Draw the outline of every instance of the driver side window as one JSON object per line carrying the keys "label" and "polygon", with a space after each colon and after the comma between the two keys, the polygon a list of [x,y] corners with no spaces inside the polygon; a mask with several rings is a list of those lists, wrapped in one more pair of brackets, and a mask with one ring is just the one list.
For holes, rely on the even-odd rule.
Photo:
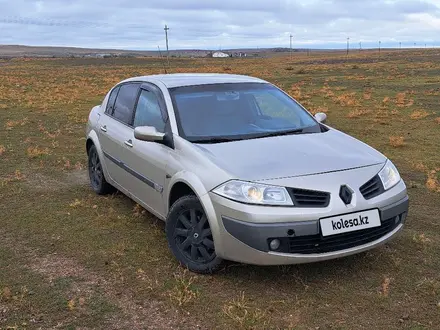
{"label": "driver side window", "polygon": [[165,133],[165,125],[160,108],[159,101],[157,97],[153,92],[146,90],[141,90],[141,92],[136,108],[133,126],[135,127],[142,126],[150,126],[155,127],[158,132]]}

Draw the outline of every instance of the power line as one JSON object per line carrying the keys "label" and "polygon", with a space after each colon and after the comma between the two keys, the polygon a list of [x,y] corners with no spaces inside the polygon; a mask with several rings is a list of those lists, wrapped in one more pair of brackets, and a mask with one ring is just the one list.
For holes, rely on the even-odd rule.
{"label": "power line", "polygon": [[[117,23],[117,25],[106,21],[85,21],[57,19],[47,18],[38,18],[18,16],[8,16],[4,17],[0,17],[0,23],[4,24],[17,25],[32,25],[44,27],[64,27],[87,28],[113,28],[118,27],[138,29],[145,29],[145,25],[138,23],[128,23],[124,22],[123,24]],[[159,32],[159,29],[154,27],[150,27],[149,30],[150,33],[155,33]]]}
{"label": "power line", "polygon": [[36,18],[16,16],[9,16],[5,17],[0,17],[0,23],[11,24],[26,25],[49,26],[54,26],[77,27],[92,27],[107,26],[109,23],[101,22],[79,21],[67,20],[63,20],[47,18]]}

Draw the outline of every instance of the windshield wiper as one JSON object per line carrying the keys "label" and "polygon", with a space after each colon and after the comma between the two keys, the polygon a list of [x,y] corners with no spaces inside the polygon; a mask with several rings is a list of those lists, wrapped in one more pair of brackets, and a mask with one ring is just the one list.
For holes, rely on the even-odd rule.
{"label": "windshield wiper", "polygon": [[236,137],[235,138],[231,137],[230,138],[226,137],[216,137],[208,138],[197,140],[191,140],[192,143],[207,144],[230,142],[235,141],[255,139],[257,139],[275,136],[291,135],[296,134],[300,134],[304,133],[304,129],[294,129],[296,130],[280,131],[274,131],[266,133],[256,135]]}
{"label": "windshield wiper", "polygon": [[269,137],[278,136],[283,136],[287,135],[300,134],[304,132],[304,129],[294,129],[296,130],[280,131],[272,132],[264,134],[259,135],[255,137],[256,139]]}
{"label": "windshield wiper", "polygon": [[239,140],[241,139],[233,138],[224,138],[220,137],[216,138],[217,137],[211,137],[213,138],[209,138],[197,140],[191,140],[192,143],[196,143],[201,144],[205,143],[206,144],[217,143],[221,143],[235,141]]}

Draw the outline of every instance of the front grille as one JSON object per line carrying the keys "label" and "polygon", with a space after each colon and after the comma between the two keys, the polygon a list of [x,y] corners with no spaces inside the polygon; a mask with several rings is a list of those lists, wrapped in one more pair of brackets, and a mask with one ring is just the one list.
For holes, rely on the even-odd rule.
{"label": "front grille", "polygon": [[[369,228],[351,232],[328,236],[322,236],[321,234],[305,236],[278,238],[281,242],[280,249],[276,252],[303,254],[310,254],[325,253],[347,249],[368,243],[379,239],[396,228],[401,221],[401,216],[399,216],[399,220],[397,222],[395,217],[383,221],[380,227]],[[272,238],[267,241],[272,241]]]}
{"label": "front grille", "polygon": [[326,207],[329,205],[330,199],[330,193],[326,192],[317,191],[300,189],[296,188],[287,188],[290,196],[293,202],[296,207],[314,207],[312,208]]}
{"label": "front grille", "polygon": [[371,199],[383,193],[384,192],[384,188],[381,180],[378,175],[376,175],[366,183],[360,187],[360,191],[364,198],[367,200]]}

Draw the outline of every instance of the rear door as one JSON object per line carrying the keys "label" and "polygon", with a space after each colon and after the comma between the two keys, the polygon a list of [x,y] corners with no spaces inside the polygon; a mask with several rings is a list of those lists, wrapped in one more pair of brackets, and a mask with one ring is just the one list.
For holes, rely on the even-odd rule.
{"label": "rear door", "polygon": [[132,175],[127,171],[124,165],[124,151],[131,143],[133,136],[132,120],[134,108],[139,91],[140,83],[125,83],[116,87],[110,95],[105,114],[99,121],[100,129],[100,143],[105,157],[105,161],[109,176],[118,184],[120,189],[127,191],[130,185],[130,181],[134,179]]}
{"label": "rear door", "polygon": [[[129,181],[129,190],[135,197],[144,203],[155,213],[165,217],[165,207],[162,194],[166,173],[166,168],[170,154],[171,148],[161,143],[155,142],[141,141],[134,138],[134,133],[132,133],[132,146],[126,148],[126,155],[124,159],[127,165],[133,173],[135,179]],[[153,85],[149,84],[142,84],[141,89],[133,118],[133,127],[144,126],[150,126],[155,127],[157,131],[164,133],[171,132],[167,118],[167,114],[163,97],[159,89]]]}

